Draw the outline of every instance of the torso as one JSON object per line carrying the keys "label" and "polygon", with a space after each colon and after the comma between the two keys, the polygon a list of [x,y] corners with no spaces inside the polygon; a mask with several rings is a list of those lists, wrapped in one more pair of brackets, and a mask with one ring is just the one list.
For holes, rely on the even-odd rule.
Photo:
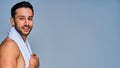
{"label": "torso", "polygon": [[[17,44],[15,45],[18,47],[19,51],[19,55],[17,59],[17,68],[25,68],[25,62],[21,52]],[[15,43],[13,40],[12,41]]]}
{"label": "torso", "polygon": [[23,57],[21,53],[20,53],[19,57],[17,59],[17,68],[25,68],[25,62]]}

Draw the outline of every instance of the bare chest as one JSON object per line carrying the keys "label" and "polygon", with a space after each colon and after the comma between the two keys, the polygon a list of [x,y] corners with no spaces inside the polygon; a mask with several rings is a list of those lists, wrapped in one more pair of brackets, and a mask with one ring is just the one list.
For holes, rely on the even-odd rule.
{"label": "bare chest", "polygon": [[25,62],[23,57],[21,53],[17,60],[17,68],[25,68]]}

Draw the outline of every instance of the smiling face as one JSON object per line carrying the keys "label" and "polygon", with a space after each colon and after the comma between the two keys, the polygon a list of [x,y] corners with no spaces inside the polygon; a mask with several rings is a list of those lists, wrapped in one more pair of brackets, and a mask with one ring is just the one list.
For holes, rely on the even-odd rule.
{"label": "smiling face", "polygon": [[26,8],[22,7],[24,8],[19,8],[15,11],[15,15],[14,18],[11,18],[11,22],[12,24],[15,28],[20,34],[22,37],[27,37],[27,36],[30,32],[32,30],[33,24],[33,14],[31,9],[30,8]]}

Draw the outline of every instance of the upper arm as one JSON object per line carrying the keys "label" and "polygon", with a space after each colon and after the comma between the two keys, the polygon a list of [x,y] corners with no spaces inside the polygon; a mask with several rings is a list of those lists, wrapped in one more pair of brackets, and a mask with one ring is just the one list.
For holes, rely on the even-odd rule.
{"label": "upper arm", "polygon": [[4,42],[0,45],[0,65],[1,67],[0,68],[17,68],[17,58],[19,54],[18,48],[17,47],[15,43],[11,40],[8,40]]}

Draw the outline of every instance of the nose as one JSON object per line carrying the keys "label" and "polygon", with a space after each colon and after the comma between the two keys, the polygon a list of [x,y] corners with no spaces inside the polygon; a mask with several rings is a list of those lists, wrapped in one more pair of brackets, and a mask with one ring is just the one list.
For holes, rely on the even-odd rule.
{"label": "nose", "polygon": [[25,25],[29,25],[29,22],[27,18],[25,20]]}

